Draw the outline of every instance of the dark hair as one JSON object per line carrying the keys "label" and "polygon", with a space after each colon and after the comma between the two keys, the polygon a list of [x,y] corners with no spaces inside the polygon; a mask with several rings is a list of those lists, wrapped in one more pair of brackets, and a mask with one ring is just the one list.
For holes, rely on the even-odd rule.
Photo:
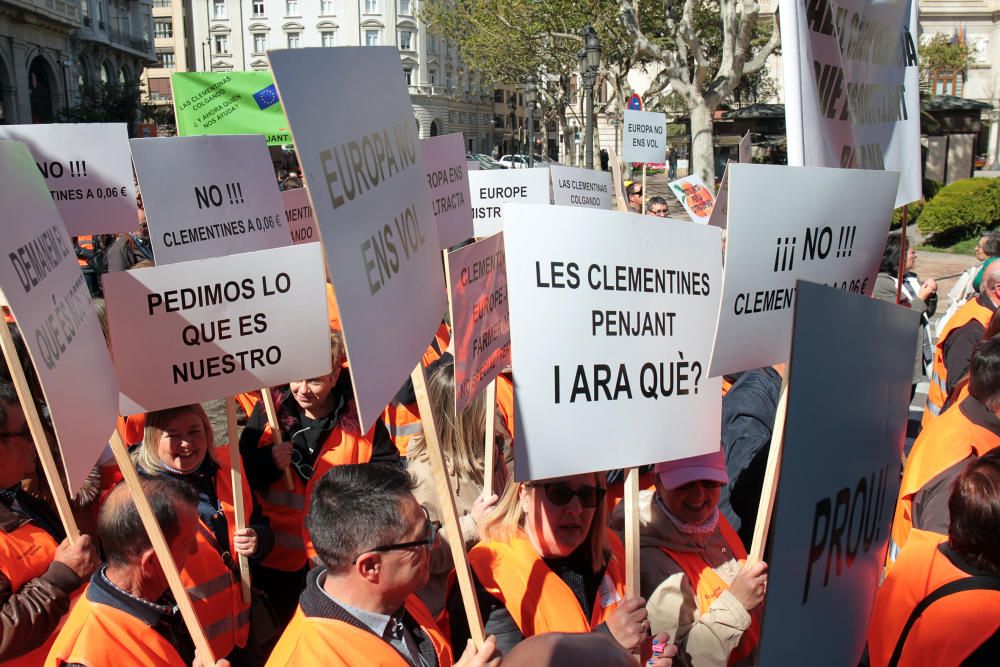
{"label": "dark hair", "polygon": [[992,231],[984,233],[981,238],[985,238],[986,240],[980,247],[984,254],[990,257],[996,257],[1000,256],[1000,233]]}
{"label": "dark hair", "polygon": [[996,530],[1000,522],[1000,449],[994,449],[969,463],[954,483],[948,504],[950,519],[948,534],[950,547],[969,561],[974,567],[988,571],[1000,577],[1000,531]]}
{"label": "dark hair", "polygon": [[399,466],[385,462],[336,466],[326,473],[315,487],[306,519],[306,526],[320,560],[333,573],[344,572],[361,553],[377,546],[398,542],[409,528],[400,511],[400,503],[414,488],[414,480]]}
{"label": "dark hair", "polygon": [[6,424],[8,418],[7,411],[7,405],[11,405],[20,407],[19,400],[13,383],[6,381],[0,381],[0,425]]}
{"label": "dark hair", "polygon": [[970,361],[969,376],[969,394],[993,412],[1000,407],[1000,339],[993,338],[981,341],[974,350]]}
{"label": "dark hair", "polygon": [[626,191],[627,195],[631,195],[640,193],[642,191],[642,187],[641,183],[637,182],[633,182],[627,186]]}
{"label": "dark hair", "polygon": [[654,205],[660,205],[667,206],[668,204],[667,200],[663,197],[659,196],[655,196],[650,198],[648,202],[648,206],[650,207]]}
{"label": "dark hair", "polygon": [[[878,272],[886,273],[895,278],[898,278],[902,243],[901,235],[897,232],[892,232],[888,236],[884,250],[880,267]],[[907,248],[912,247],[912,242],[908,237],[907,242]]]}
{"label": "dark hair", "polygon": [[[130,565],[144,552],[152,546],[129,490],[122,482],[112,492],[101,508],[98,519],[98,532],[107,562],[123,565]],[[196,508],[198,501],[198,495],[194,488],[186,482],[170,477],[152,477],[140,476],[140,484],[167,542],[175,540],[180,532],[180,520],[175,509],[176,505],[189,505]]]}
{"label": "dark hair", "polygon": [[294,176],[290,175],[284,181],[284,185],[285,189],[297,189],[302,187],[302,181],[298,176]]}

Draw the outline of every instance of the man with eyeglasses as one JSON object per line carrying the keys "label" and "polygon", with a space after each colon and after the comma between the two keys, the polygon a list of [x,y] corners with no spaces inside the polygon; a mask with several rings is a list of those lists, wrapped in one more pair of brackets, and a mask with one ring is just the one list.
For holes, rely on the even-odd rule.
{"label": "man with eyeglasses", "polygon": [[665,198],[658,196],[650,197],[647,208],[647,215],[649,215],[666,218],[668,214],[668,205]]}
{"label": "man with eyeglasses", "polygon": [[296,613],[268,660],[268,667],[300,665],[371,665],[408,667],[497,666],[500,662],[492,636],[478,652],[471,643],[459,661],[453,664],[451,647],[426,606],[414,594],[428,581],[430,551],[435,544],[437,527],[411,493],[415,482],[400,467],[389,464],[375,463],[364,465],[348,465],[332,468],[316,486],[306,521],[307,528],[322,565],[310,571]]}

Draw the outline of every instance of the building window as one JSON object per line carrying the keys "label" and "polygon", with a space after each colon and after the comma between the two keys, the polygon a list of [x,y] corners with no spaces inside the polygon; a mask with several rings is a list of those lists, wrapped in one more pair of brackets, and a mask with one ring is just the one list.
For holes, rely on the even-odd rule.
{"label": "building window", "polygon": [[226,19],[227,17],[226,0],[213,0],[213,19]]}
{"label": "building window", "polygon": [[148,82],[149,98],[153,101],[169,100],[172,98],[171,93],[171,88],[169,79],[165,77],[149,77]]}
{"label": "building window", "polygon": [[335,13],[333,0],[321,0],[320,5],[320,15],[332,15]]}
{"label": "building window", "polygon": [[267,34],[262,32],[257,32],[252,34],[253,38],[253,49],[254,53],[263,53],[268,49],[267,40]]}
{"label": "building window", "polygon": [[494,92],[494,103],[504,103],[504,91],[501,89],[496,89]]}
{"label": "building window", "polygon": [[365,0],[365,13],[369,14],[373,14],[378,13],[378,4],[377,0]]}
{"label": "building window", "polygon": [[412,7],[411,0],[399,0],[399,13],[405,15],[410,15],[412,12]]}
{"label": "building window", "polygon": [[175,65],[175,54],[172,50],[168,52],[163,52],[157,53],[157,56],[159,67],[166,69],[174,69]]}
{"label": "building window", "polygon": [[951,71],[938,71],[933,73],[931,78],[933,94],[939,95],[962,97],[964,85],[964,77],[959,73]]}
{"label": "building window", "polygon": [[407,67],[403,69],[405,83],[408,85],[412,85],[412,76],[413,72],[412,68]]}
{"label": "building window", "polygon": [[375,46],[379,45],[379,31],[374,29],[365,30],[365,46]]}
{"label": "building window", "polygon": [[429,73],[429,82],[431,86],[437,85],[437,75],[436,70],[430,70]]}
{"label": "building window", "polygon": [[404,30],[399,32],[399,49],[404,50],[412,50],[412,38],[413,34],[412,31]]}
{"label": "building window", "polygon": [[214,37],[214,49],[216,54],[229,54],[229,49],[228,34],[216,34]]}
{"label": "building window", "polygon": [[449,73],[446,77],[446,90],[451,90],[452,86],[452,78],[450,74]]}
{"label": "building window", "polygon": [[287,44],[288,48],[301,48],[301,33],[297,32],[288,32],[287,35]]}
{"label": "building window", "polygon": [[286,0],[286,16],[300,16],[299,1],[297,0]]}
{"label": "building window", "polygon": [[[171,7],[172,0],[153,0],[153,7],[158,8],[167,8]],[[86,7],[87,5],[86,0],[83,0],[81,7]]]}
{"label": "building window", "polygon": [[253,0],[252,7],[252,17],[265,17],[265,0]]}
{"label": "building window", "polygon": [[159,38],[171,38],[173,35],[173,28],[171,20],[154,20],[153,23],[154,33],[154,37]]}
{"label": "building window", "polygon": [[324,47],[333,47],[335,44],[335,31],[321,31],[321,45]]}
{"label": "building window", "polygon": [[436,53],[438,49],[438,42],[436,37],[430,36],[428,39],[428,52],[432,53]]}

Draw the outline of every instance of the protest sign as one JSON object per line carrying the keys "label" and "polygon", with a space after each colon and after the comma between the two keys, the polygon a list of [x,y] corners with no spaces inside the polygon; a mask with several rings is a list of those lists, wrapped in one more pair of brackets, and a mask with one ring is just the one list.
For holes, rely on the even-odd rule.
{"label": "protest sign", "polygon": [[[865,645],[868,621],[882,570],[899,482],[900,455],[904,442],[918,313],[890,304],[799,280],[797,288],[787,404],[777,498],[771,529],[768,579],[759,664],[837,666],[858,664]],[[836,395],[836,406],[831,408],[830,397]]]}
{"label": "protest sign", "polygon": [[665,114],[658,112],[637,111],[626,109],[624,113],[623,158],[625,162],[640,163],[664,163],[666,158],[666,150],[667,138]]}
{"label": "protest sign", "polygon": [[748,130],[745,135],[741,139],[738,148],[738,162],[740,163],[747,164],[752,163],[752,147],[750,133]]}
{"label": "protest sign", "polygon": [[684,208],[691,220],[698,223],[707,223],[711,216],[715,203],[715,199],[700,177],[695,174],[670,182],[668,187]]}
{"label": "protest sign", "polygon": [[[711,377],[786,361],[788,357],[796,279],[828,284],[850,292],[871,294],[887,236],[898,176],[896,172],[887,172],[760,165],[730,164],[728,168],[728,208],[726,256],[724,283],[710,371]],[[781,185],[781,207],[776,209],[774,197],[765,194],[773,191],[776,183]]]}
{"label": "protest sign", "polygon": [[330,371],[329,327],[326,310],[315,305],[325,303],[325,276],[320,244],[307,244],[105,275],[104,284],[114,361],[120,384],[122,414],[132,414],[199,402],[263,387],[276,386],[295,379],[321,376]]}
{"label": "protest sign", "polygon": [[549,179],[549,168],[523,169],[485,170],[470,173],[469,177],[473,214],[473,221],[476,237],[492,236],[501,231],[504,223],[501,208],[502,204],[510,202],[537,204],[549,204],[551,201]]}
{"label": "protest sign", "polygon": [[460,414],[472,401],[510,362],[510,330],[508,310],[506,267],[504,258],[503,237],[501,233],[465,247],[448,254],[448,279],[451,300],[452,343],[454,347],[454,367],[456,414]]}
{"label": "protest sign", "polygon": [[[711,346],[710,330],[718,303],[721,272],[720,231],[712,227],[663,220],[651,225],[649,219],[632,214],[565,207],[507,204],[504,208],[512,361],[517,384],[515,414],[516,478],[520,481],[640,465],[714,451],[720,446],[721,388],[719,379],[710,379],[705,371]],[[595,437],[594,424],[607,425],[603,436]]]}
{"label": "protest sign", "polygon": [[281,192],[286,225],[290,233],[293,244],[297,244],[314,242],[319,240],[315,217],[305,188],[295,188]]}
{"label": "protest sign", "polygon": [[727,218],[728,214],[728,188],[729,170],[728,164],[723,174],[711,212],[708,222],[709,225],[718,227],[722,229],[726,229],[728,224]]}
{"label": "protest sign", "polygon": [[613,187],[610,172],[605,172],[557,165],[553,165],[549,168],[551,176],[553,199],[554,205],[573,206],[610,210],[612,206],[612,195]]}
{"label": "protest sign", "polygon": [[[402,386],[432,340],[447,306],[440,248],[407,87],[404,81],[396,47],[341,47],[269,51],[270,62],[285,108],[327,255],[346,343],[363,430],[367,430]],[[316,85],[316,72],[322,72],[327,85]]]}
{"label": "protest sign", "polygon": [[62,453],[70,491],[78,490],[106,445],[117,420],[117,386],[105,340],[85,282],[66,231],[47,187],[28,148],[20,142],[0,142],[0,201],[4,202],[4,231],[0,238],[0,288],[16,320],[38,376]]}
{"label": "protest sign", "polygon": [[0,139],[25,142],[49,190],[69,235],[74,236],[133,232],[137,226],[135,192],[126,126],[122,123],[0,125]]}
{"label": "protest sign", "polygon": [[133,158],[140,185],[156,262],[161,265],[279,247],[288,244],[289,232],[284,223],[283,209],[267,148],[261,136],[223,136],[152,138],[131,140]]}
{"label": "protest sign", "polygon": [[479,164],[466,162],[464,140],[461,132],[420,140],[421,156],[431,200],[441,248],[445,249],[465,241],[473,236],[472,214],[470,206],[469,182],[466,176],[470,164]]}
{"label": "protest sign", "polygon": [[898,207],[922,198],[922,163],[920,137],[919,74],[915,41],[918,32],[916,0],[871,3],[864,0],[840,0],[835,5],[826,0],[804,3],[793,0],[780,0],[780,21],[785,88],[785,102],[789,165],[901,171],[894,204]]}
{"label": "protest sign", "polygon": [[268,145],[291,144],[291,134],[271,73],[264,71],[230,71],[226,72],[173,72],[171,78],[178,136],[262,134]]}

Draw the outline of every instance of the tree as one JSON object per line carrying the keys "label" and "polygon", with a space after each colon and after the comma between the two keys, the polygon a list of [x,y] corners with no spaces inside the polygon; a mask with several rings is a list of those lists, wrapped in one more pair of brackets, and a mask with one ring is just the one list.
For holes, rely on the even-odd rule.
{"label": "tree", "polygon": [[723,102],[737,94],[746,77],[762,72],[768,57],[777,50],[780,38],[776,27],[769,31],[758,25],[760,6],[755,0],[663,0],[662,19],[652,28],[648,17],[641,24],[638,15],[638,3],[634,0],[619,0],[621,21],[630,35],[637,55],[651,59],[663,67],[646,96],[669,90],[682,99],[690,114],[691,138],[691,156],[694,172],[710,185],[715,183],[713,132],[713,114]]}
{"label": "tree", "polygon": [[77,104],[61,112],[58,117],[61,122],[80,123],[104,123],[113,122],[126,123],[129,136],[134,136],[134,128],[140,108],[140,90],[136,83],[110,83],[84,84],[80,91],[80,98]]}
{"label": "tree", "polygon": [[933,92],[934,81],[942,78],[955,79],[959,76],[963,77],[974,61],[974,52],[963,39],[956,37],[949,37],[943,34],[937,34],[928,40],[921,40],[919,48],[919,67],[921,88]]}

